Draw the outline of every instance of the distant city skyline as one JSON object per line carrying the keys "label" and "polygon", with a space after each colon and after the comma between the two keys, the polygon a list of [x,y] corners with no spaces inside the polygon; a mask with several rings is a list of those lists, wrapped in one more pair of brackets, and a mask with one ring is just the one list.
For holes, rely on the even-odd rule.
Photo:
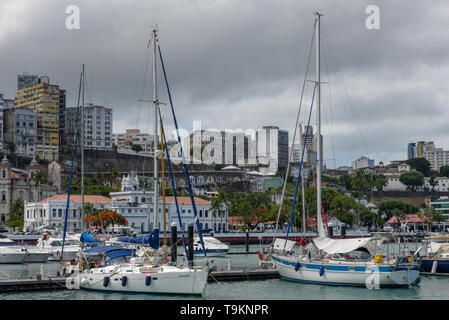
{"label": "distant city skyline", "polygon": [[[275,126],[288,131],[291,145],[308,52],[312,37],[314,16],[312,12],[319,9],[325,14],[322,20],[323,27],[322,80],[329,83],[322,85],[324,158],[328,168],[350,165],[353,160],[365,155],[377,163],[407,159],[407,144],[412,141],[434,141],[438,147],[449,150],[449,132],[447,128],[449,92],[449,53],[445,45],[449,40],[448,3],[411,1],[405,4],[379,1],[288,1],[280,3],[266,0],[205,2],[201,1],[118,1],[113,4],[99,2],[77,1],[80,11],[80,30],[67,30],[65,7],[74,4],[69,1],[44,0],[36,2],[4,0],[0,4],[0,58],[3,63],[0,75],[0,91],[6,99],[14,99],[18,74],[26,73],[50,76],[51,82],[66,90],[67,108],[76,106],[81,65],[85,63],[87,73],[86,102],[113,108],[113,134],[138,127],[144,133],[152,133],[151,104],[136,100],[150,98],[151,78],[143,81],[148,55],[147,47],[151,25],[158,23],[159,38],[180,127],[192,132],[193,121],[202,121],[205,129],[242,129]],[[378,5],[380,12],[380,30],[368,30],[365,25],[367,5]],[[305,114],[310,106],[311,86],[308,82],[301,112],[302,125],[306,125]],[[172,121],[168,108],[162,107],[169,131]],[[166,91],[160,80],[159,91],[162,101],[168,103]],[[312,58],[308,80],[314,80],[315,66]],[[408,13],[404,17],[404,5]],[[315,126],[314,114],[311,125]]]}

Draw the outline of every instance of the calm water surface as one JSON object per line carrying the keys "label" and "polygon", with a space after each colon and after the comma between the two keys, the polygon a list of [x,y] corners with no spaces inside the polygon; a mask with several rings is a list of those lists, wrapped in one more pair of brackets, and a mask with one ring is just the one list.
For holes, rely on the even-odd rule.
{"label": "calm water surface", "polygon": [[[403,288],[370,290],[365,288],[327,286],[304,284],[277,279],[272,279],[257,281],[215,282],[207,283],[205,299],[216,300],[319,300],[441,300],[449,300],[449,276],[429,276],[423,275],[419,284],[410,288]],[[6,293],[0,294],[0,300],[126,300],[197,299],[201,297],[187,296],[109,293],[83,290],[56,290],[50,291],[15,293]],[[22,265],[0,265],[0,279],[11,279],[35,277],[40,272],[41,264],[24,264]],[[230,255],[230,261],[232,269],[255,269],[258,265],[258,256],[254,254],[250,255]],[[48,262],[44,265],[47,274],[55,274],[58,267],[58,262]],[[213,258],[218,269],[227,269],[228,258]],[[246,246],[231,246],[231,251],[244,251]],[[250,245],[250,251],[255,251],[259,249],[259,245]],[[390,252],[395,249],[390,246]],[[414,250],[414,245],[410,248]]]}

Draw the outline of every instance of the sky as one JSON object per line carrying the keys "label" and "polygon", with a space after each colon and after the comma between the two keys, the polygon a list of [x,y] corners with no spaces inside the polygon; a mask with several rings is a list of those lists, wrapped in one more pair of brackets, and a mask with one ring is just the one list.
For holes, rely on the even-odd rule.
{"label": "sky", "polygon": [[[138,99],[151,99],[151,59],[148,44],[152,27],[157,23],[159,44],[162,51],[179,126],[190,131],[194,121],[201,121],[202,129],[257,129],[267,125],[274,125],[289,131],[292,141],[314,27],[314,10],[322,12],[321,95],[322,129],[327,168],[349,165],[360,156],[369,156],[375,163],[406,159],[407,143],[419,141],[434,141],[437,148],[449,149],[448,104],[449,96],[449,1],[313,0],[101,0],[80,1],[72,0],[1,0],[0,5],[0,93],[11,100],[17,87],[17,75],[24,72],[49,76],[51,82],[67,90],[67,106],[77,106],[80,71],[83,63],[86,68],[86,102],[113,107],[113,133],[123,132],[128,128],[139,128],[144,132],[152,132],[152,106]],[[315,77],[315,50],[313,46],[300,114],[303,125],[307,120]],[[65,22],[72,14],[65,9],[73,4],[79,8],[79,29],[68,29]],[[372,21],[372,11],[365,11],[372,4],[379,9],[378,29],[367,28],[367,20]],[[167,94],[159,71],[158,80],[159,100],[168,104]],[[167,131],[173,128],[168,106],[163,105],[162,110],[167,122]],[[311,124],[317,122],[314,111]]]}

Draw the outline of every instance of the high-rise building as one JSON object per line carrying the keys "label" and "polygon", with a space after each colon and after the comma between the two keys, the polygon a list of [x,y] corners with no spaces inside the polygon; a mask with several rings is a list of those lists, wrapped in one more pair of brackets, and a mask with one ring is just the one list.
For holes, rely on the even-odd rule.
{"label": "high-rise building", "polygon": [[[100,105],[95,105],[91,103],[86,103],[84,109],[84,148],[87,149],[108,150],[112,150],[112,108],[108,108]],[[65,108],[65,133],[67,144],[72,145],[76,127],[77,139],[77,144],[80,144],[81,112],[75,107]],[[77,112],[79,112],[78,117],[78,122],[76,124]]]}
{"label": "high-rise building", "polygon": [[416,157],[416,143],[409,143],[407,149],[407,159],[417,158]]}
{"label": "high-rise building", "polygon": [[433,149],[425,152],[423,156],[426,160],[428,160],[430,164],[431,170],[434,170],[439,171],[441,166],[449,166],[449,150],[444,150],[441,148],[435,148]]}
{"label": "high-rise building", "polygon": [[22,90],[22,89],[36,85],[39,83],[39,76],[35,75],[30,75],[27,73],[25,71],[22,75],[18,75],[17,88],[17,90]]}
{"label": "high-rise building", "polygon": [[22,108],[4,109],[4,125],[5,131],[4,140],[7,147],[12,142],[15,149],[14,153],[17,154],[29,157],[34,157],[36,153],[36,145],[35,145],[37,134],[37,113],[33,110]]}
{"label": "high-rise building", "polygon": [[364,168],[374,168],[374,160],[370,159],[367,157],[362,156],[359,159],[352,161],[352,167],[355,171],[356,170]]}
{"label": "high-rise building", "polygon": [[19,74],[18,89],[15,93],[14,108],[22,108],[29,109],[37,113],[37,126],[36,149],[36,155],[43,159],[52,160],[59,160],[59,119],[60,95],[60,90],[58,85],[49,84],[49,78],[46,76],[39,77],[36,84],[35,78],[29,81],[21,81],[21,77]]}
{"label": "high-rise building", "polygon": [[59,98],[59,148],[60,154],[62,151],[62,146],[66,145],[65,130],[65,118],[66,98],[66,90],[60,90],[59,93],[60,93]]}
{"label": "high-rise building", "polygon": [[[256,134],[257,140],[257,156],[260,163],[266,162],[270,166],[262,170],[266,173],[275,173],[280,170],[286,170],[289,159],[288,131],[282,130],[275,126],[264,126],[263,128],[258,130]],[[264,158],[266,161],[261,162]]]}
{"label": "high-rise building", "polygon": [[[300,142],[301,150],[301,155],[304,142],[306,140],[306,146],[304,156],[304,163],[309,163],[315,169],[317,165],[317,138],[315,134],[312,126],[305,126],[301,134]],[[321,158],[324,159],[323,154],[324,156],[323,149],[324,151],[323,144],[323,135],[321,135],[320,140]],[[305,138],[307,134],[307,139]]]}

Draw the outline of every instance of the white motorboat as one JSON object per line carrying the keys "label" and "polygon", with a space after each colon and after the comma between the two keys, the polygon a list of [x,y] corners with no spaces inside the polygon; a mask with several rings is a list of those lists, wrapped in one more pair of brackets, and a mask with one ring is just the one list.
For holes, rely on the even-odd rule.
{"label": "white motorboat", "polygon": [[16,250],[18,249],[14,247],[0,247],[0,264],[19,264],[24,262],[27,256],[26,252],[20,250]]}
{"label": "white motorboat", "polygon": [[[207,256],[225,256],[229,250],[229,246],[225,244],[219,240],[211,236],[203,236],[203,240],[206,251]],[[197,235],[194,238],[194,244],[193,248],[195,256],[204,256],[204,255],[200,239]],[[185,255],[184,252],[181,252],[180,255]]]}
{"label": "white motorboat", "polygon": [[0,246],[5,246],[11,249],[11,251],[24,252],[26,253],[26,257],[23,263],[42,262],[46,262],[51,254],[45,250],[42,250],[32,245],[24,245],[20,243],[16,243],[15,241],[5,238],[0,239]]}
{"label": "white motorboat", "polygon": [[51,256],[51,252],[38,248],[34,246],[24,246],[20,248],[25,251],[27,255],[24,262],[27,263],[36,263],[41,262],[39,263],[47,262],[50,256]]}
{"label": "white motorboat", "polygon": [[[45,239],[39,239],[36,245],[37,249],[41,250],[41,252],[45,252],[49,253],[48,261],[57,261],[61,260],[62,247],[63,239],[61,238],[47,238]],[[73,260],[77,258],[78,253],[81,249],[81,244],[79,240],[71,238],[65,240],[64,247],[63,260]]]}

